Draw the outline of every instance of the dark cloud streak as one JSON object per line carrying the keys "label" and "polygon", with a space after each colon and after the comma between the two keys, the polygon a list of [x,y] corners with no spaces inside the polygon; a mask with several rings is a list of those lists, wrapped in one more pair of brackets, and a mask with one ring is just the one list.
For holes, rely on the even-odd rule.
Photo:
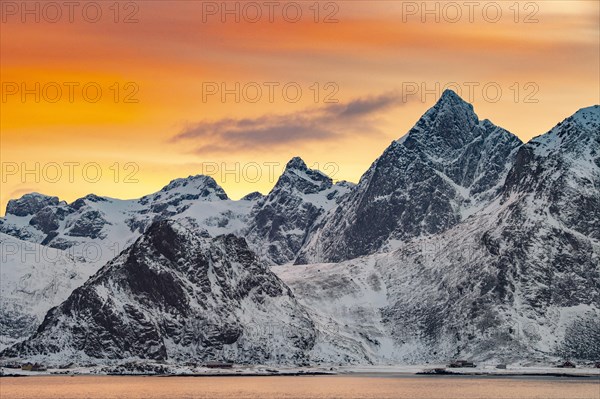
{"label": "dark cloud streak", "polygon": [[374,133],[378,132],[376,125],[378,115],[383,112],[401,104],[401,95],[388,93],[382,95],[355,99],[345,104],[331,104],[294,113],[282,114],[268,114],[259,116],[255,118],[226,118],[214,121],[202,121],[189,125],[176,135],[171,138],[170,142],[185,142],[198,144],[195,153],[218,152],[254,149],[266,146],[275,147],[302,142],[312,142],[325,141],[357,134]]}

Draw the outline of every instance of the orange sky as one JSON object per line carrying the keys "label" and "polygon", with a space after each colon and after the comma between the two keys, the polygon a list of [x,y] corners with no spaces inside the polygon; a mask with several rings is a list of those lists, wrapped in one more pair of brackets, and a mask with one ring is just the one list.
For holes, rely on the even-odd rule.
{"label": "orange sky", "polygon": [[[2,170],[1,213],[9,199],[35,190],[71,201],[90,192],[120,198],[133,198],[158,190],[173,178],[202,173],[212,174],[233,199],[255,190],[267,192],[289,158],[298,155],[339,179],[356,181],[391,140],[401,137],[435,101],[438,92],[454,81],[467,100],[472,86],[473,102],[480,117],[488,118],[525,140],[542,133],[580,108],[600,102],[600,13],[598,1],[522,1],[480,2],[471,10],[457,1],[458,8],[432,1],[422,10],[423,2],[379,1],[318,2],[318,16],[313,1],[275,2],[272,17],[265,2],[226,2],[234,14],[223,14],[222,2],[178,1],[119,2],[118,11],[113,2],[82,2],[72,11],[63,6],[60,13],[45,2],[30,2],[26,11],[21,2],[2,1],[0,31],[0,79],[2,86],[0,117]],[[239,83],[239,102],[234,96],[206,95],[205,89],[219,87],[223,83],[232,90]],[[263,17],[251,23],[259,9]],[[23,97],[23,88],[34,92]],[[98,87],[103,96],[94,99]],[[297,4],[303,14],[296,18]],[[298,86],[303,94],[294,98]],[[287,99],[281,89],[287,84]],[[503,92],[495,99],[497,87]]]}

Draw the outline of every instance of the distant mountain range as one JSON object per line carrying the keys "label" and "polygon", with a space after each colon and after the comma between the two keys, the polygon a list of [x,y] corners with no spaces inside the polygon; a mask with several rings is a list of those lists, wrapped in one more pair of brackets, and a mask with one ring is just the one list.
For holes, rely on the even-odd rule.
{"label": "distant mountain range", "polygon": [[[347,182],[334,183],[326,174],[308,168],[300,158],[292,159],[269,194],[254,193],[233,202],[211,177],[199,175],[173,181],[157,193],[128,201],[90,195],[68,204],[56,198],[34,193],[9,201],[5,217],[0,220],[0,239],[4,254],[0,271],[2,356],[66,364],[73,362],[115,362],[125,359],[188,361],[226,360],[241,363],[280,364],[389,364],[445,361],[453,357],[510,362],[548,361],[563,358],[600,360],[600,105],[581,109],[548,132],[527,143],[475,114],[472,106],[448,90],[406,135],[391,144],[355,185]],[[46,256],[25,256],[32,251]]]}

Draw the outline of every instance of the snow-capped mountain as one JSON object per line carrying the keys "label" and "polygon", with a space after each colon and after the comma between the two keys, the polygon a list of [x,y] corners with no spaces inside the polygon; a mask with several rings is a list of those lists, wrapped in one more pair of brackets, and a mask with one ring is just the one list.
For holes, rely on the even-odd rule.
{"label": "snow-capped mountain", "polygon": [[[21,241],[20,250],[30,244],[47,252],[54,251],[77,271],[77,278],[71,281],[63,267],[49,273],[51,263],[18,253],[14,257],[23,261],[3,264],[3,271],[14,268],[13,278],[1,279],[0,286],[2,297],[6,309],[11,309],[10,317],[2,317],[3,329],[1,334],[6,342],[25,337],[38,325],[44,313],[64,299],[91,275],[138,239],[153,222],[170,219],[197,231],[204,231],[210,235],[233,234],[247,237],[250,247],[268,264],[291,262],[317,218],[323,214],[352,186],[348,183],[332,184],[331,179],[320,172],[308,168],[300,158],[293,158],[274,188],[267,196],[252,193],[238,201],[229,200],[224,190],[210,177],[201,175],[174,180],[158,192],[135,200],[121,200],[90,194],[69,204],[56,198],[34,193],[25,195],[19,199],[9,201],[6,216],[0,219],[0,232]],[[27,295],[39,299],[36,307],[25,306],[19,296],[13,296],[16,278],[23,280],[22,284],[39,287],[40,292],[31,291]],[[60,287],[60,295],[49,297],[44,293],[48,286]],[[56,285],[57,278],[63,279],[62,274],[68,283]],[[28,277],[35,281],[27,282]]]}
{"label": "snow-capped mountain", "polygon": [[35,193],[25,195],[19,199],[9,201],[5,218],[0,218],[0,232],[28,241],[68,251],[83,261],[89,260],[90,246],[98,253],[93,260],[101,265],[111,259],[134,242],[153,222],[166,219],[181,220],[184,224],[207,230],[212,236],[229,233],[247,237],[250,245],[262,258],[273,264],[293,262],[306,237],[319,217],[334,206],[354,185],[347,182],[333,184],[331,179],[319,171],[308,168],[301,158],[293,158],[269,194],[251,193],[237,201],[230,200],[224,190],[210,176],[198,175],[172,181],[160,191],[135,200],[121,200],[90,194],[69,204],[57,198]]}
{"label": "snow-capped mountain", "polygon": [[[50,311],[33,337],[10,348],[3,354],[52,361],[136,358],[186,360],[231,360],[242,363],[273,363],[382,364],[442,362],[455,357],[503,361],[546,361],[561,358],[596,360],[600,357],[600,106],[583,108],[548,132],[524,144],[508,132],[476,116],[472,107],[452,92],[446,92],[405,136],[391,144],[357,184],[333,183],[325,174],[309,169],[301,159],[293,158],[269,195],[253,193],[239,201],[231,201],[212,179],[202,176],[175,180],[158,193],[128,202],[90,195],[69,205],[53,197],[32,194],[11,202],[0,231],[48,247],[70,249],[116,241],[125,250],[76,290],[59,306]],[[50,286],[48,273],[36,273],[37,265],[21,265],[20,278],[33,288]],[[24,324],[3,323],[14,331],[32,329],[33,315]],[[38,311],[26,304],[18,310],[27,317]],[[27,273],[40,276],[41,283],[27,282]],[[17,288],[7,301],[23,301]],[[69,252],[77,264],[83,258]],[[70,271],[71,263],[59,267]]]}
{"label": "snow-capped mountain", "polygon": [[5,347],[32,334],[50,308],[59,304],[67,298],[71,291],[80,286],[95,272],[96,266],[91,262],[78,262],[68,252],[22,240],[5,234],[0,233],[0,349]]}
{"label": "snow-capped mountain", "polygon": [[153,221],[169,218],[189,218],[213,233],[226,233],[242,227],[244,216],[251,205],[250,201],[239,202],[229,201],[224,191],[211,177],[199,175],[174,180],[158,192],[135,200],[121,200],[90,194],[69,204],[56,198],[35,193],[26,195],[19,199],[9,201],[5,217],[0,220],[0,231],[24,240],[60,249],[67,250],[77,256],[85,258],[85,251],[91,246],[97,247],[99,260],[102,264],[111,259],[137,239]]}
{"label": "snow-capped mountain", "polygon": [[98,196],[90,194],[69,204],[56,198],[34,193],[25,195],[19,199],[9,201],[5,218],[0,219],[0,228],[2,240],[2,257],[8,257],[7,261],[2,260],[2,277],[0,287],[2,305],[0,338],[6,343],[24,339],[34,331],[50,308],[59,304],[111,259],[118,255],[131,244],[155,221],[170,218],[177,218],[184,224],[216,234],[221,234],[240,230],[246,225],[246,218],[254,201],[231,201],[212,178],[204,176],[191,176],[186,179],[176,179],[156,193],[137,200],[122,200]]}
{"label": "snow-capped mountain", "polygon": [[[580,258],[582,267],[570,261],[555,270],[539,263],[541,254],[563,244],[558,236],[542,246],[530,247],[532,255],[523,254],[523,249],[509,250],[504,246],[515,244],[504,237],[496,239],[497,234],[508,234],[506,227],[497,225],[508,205],[488,215],[475,217],[431,238],[417,238],[391,253],[371,255],[337,263],[279,267],[273,269],[292,290],[300,303],[306,306],[313,319],[327,321],[330,331],[352,340],[354,352],[364,354],[363,363],[386,364],[409,364],[440,363],[453,358],[464,358],[505,363],[554,362],[566,358],[590,361],[600,357],[600,308],[598,298],[600,279],[598,272],[600,249],[598,242],[580,240],[588,253]],[[326,353],[337,350],[324,346],[320,349]],[[558,255],[552,262],[554,267],[560,259]],[[533,233],[528,229],[519,234]]]}
{"label": "snow-capped mountain", "polygon": [[153,224],[142,237],[70,295],[66,301],[50,311],[36,333],[29,339],[4,352],[4,355],[18,354],[22,356],[47,357],[66,361],[96,359],[141,359],[194,361],[227,360],[244,363],[303,363],[308,350],[314,345],[315,331],[311,320],[290,291],[249,249],[244,239],[229,235],[213,238],[192,231],[173,221],[161,221]]}
{"label": "snow-capped mountain", "polygon": [[324,218],[321,227],[314,231],[297,259],[297,263],[326,262],[335,262],[396,247],[398,243],[414,237],[439,233],[457,224],[489,203],[497,194],[511,165],[521,141],[515,136],[487,120],[480,121],[471,106],[450,90],[444,92],[437,104],[425,113],[413,128],[399,140],[392,143],[361,178],[357,188]]}
{"label": "snow-capped mountain", "polygon": [[289,161],[283,173],[269,194],[259,200],[252,209],[246,234],[247,238],[262,257],[274,264],[282,264],[293,262],[315,224],[324,213],[328,211],[346,194],[353,185],[343,182],[334,185],[331,178],[317,170],[309,169],[303,160],[297,157]]}
{"label": "snow-capped mountain", "polygon": [[559,124],[549,132],[532,140],[520,148],[513,168],[507,179],[504,189],[504,197],[517,196],[521,197],[520,212],[515,211],[514,221],[523,215],[524,222],[537,215],[526,214],[529,203],[533,205],[546,204],[547,211],[541,215],[544,220],[558,223],[590,238],[600,239],[600,106],[595,106],[582,109]]}
{"label": "snow-capped mountain", "polygon": [[344,335],[352,336],[373,362],[402,363],[440,362],[452,358],[467,358],[508,362],[556,361],[564,358],[592,360],[600,357],[600,220],[600,106],[580,110],[547,133],[520,147],[513,164],[492,200],[471,216],[440,233],[413,238],[389,253],[366,256],[334,264],[319,264],[275,269],[311,313],[328,320]]}

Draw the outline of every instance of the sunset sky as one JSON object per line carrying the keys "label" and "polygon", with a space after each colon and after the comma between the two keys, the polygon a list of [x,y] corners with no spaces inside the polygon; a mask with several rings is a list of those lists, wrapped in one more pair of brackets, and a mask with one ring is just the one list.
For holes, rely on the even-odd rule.
{"label": "sunset sky", "polygon": [[[449,85],[474,104],[477,114],[507,129],[525,141],[544,132],[580,108],[600,103],[600,10],[598,1],[476,2],[472,9],[457,1],[455,7],[436,2],[408,2],[394,1],[280,2],[259,2],[144,1],[115,3],[111,1],[81,2],[74,10],[45,7],[46,2],[28,2],[29,10],[22,10],[24,3],[3,1],[0,29],[2,95],[0,116],[2,172],[1,214],[8,200],[36,190],[69,201],[90,193],[119,198],[135,198],[158,190],[174,178],[203,173],[211,174],[233,199],[254,191],[268,192],[287,161],[297,155],[339,180],[356,181],[392,140],[401,137],[436,100],[444,86]],[[239,102],[231,92],[222,98],[222,83],[232,92],[239,84]],[[97,87],[103,91],[97,102],[93,102]],[[97,164],[102,175],[95,178]]]}

